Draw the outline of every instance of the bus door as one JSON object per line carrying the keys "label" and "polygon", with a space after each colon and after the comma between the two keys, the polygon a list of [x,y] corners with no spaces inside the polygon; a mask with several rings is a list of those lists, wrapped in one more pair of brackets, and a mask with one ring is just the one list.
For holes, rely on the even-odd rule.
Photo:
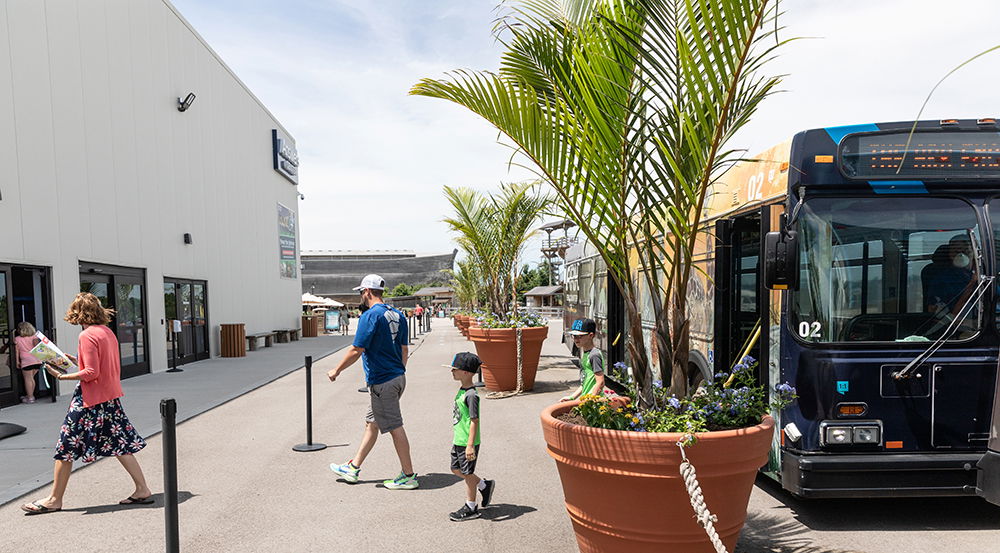
{"label": "bus door", "polygon": [[[716,292],[714,365],[717,372],[731,369],[733,365],[739,362],[739,356],[761,319],[759,284],[759,264],[761,237],[761,212],[757,211],[719,221],[716,226],[717,249],[714,280],[716,284]],[[748,353],[756,359],[760,359],[759,355],[761,339]]]}
{"label": "bus door", "polygon": [[1000,379],[998,379],[995,388],[991,426],[989,434],[988,451],[978,463],[977,493],[992,504],[1000,505]]}

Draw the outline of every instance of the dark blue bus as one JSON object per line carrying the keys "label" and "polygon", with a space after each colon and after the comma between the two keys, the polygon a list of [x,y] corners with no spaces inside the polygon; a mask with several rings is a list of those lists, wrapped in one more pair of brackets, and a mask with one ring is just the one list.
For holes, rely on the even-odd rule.
{"label": "dark blue bus", "polygon": [[[792,382],[798,389],[799,401],[779,414],[773,454],[764,472],[780,481],[784,488],[803,497],[963,496],[980,492],[1000,500],[1000,456],[986,451],[997,448],[997,422],[993,423],[1000,341],[1000,294],[994,278],[1000,268],[1000,131],[994,119],[882,123],[808,130],[732,169],[711,189],[688,292],[693,383],[733,364],[747,347],[759,362],[759,378],[767,383]],[[623,311],[597,255],[583,247],[567,257],[567,319],[588,315],[599,321],[599,346],[608,350],[612,361],[622,359]],[[652,304],[643,298],[644,335],[652,331]]]}

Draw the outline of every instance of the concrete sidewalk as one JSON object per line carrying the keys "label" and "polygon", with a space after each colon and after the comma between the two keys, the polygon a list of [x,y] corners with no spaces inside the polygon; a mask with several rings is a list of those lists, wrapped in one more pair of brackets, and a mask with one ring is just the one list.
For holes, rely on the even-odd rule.
{"label": "concrete sidewalk", "polygon": [[[160,432],[159,402],[163,398],[174,397],[178,404],[178,422],[186,420],[266,384],[303,366],[305,355],[318,360],[349,344],[353,337],[337,335],[303,339],[260,349],[241,358],[216,358],[181,366],[184,372],[176,373],[159,372],[123,380],[123,402],[127,414],[142,436],[148,437]],[[29,429],[23,434],[0,441],[0,506],[31,490],[50,483],[52,478],[52,458],[60,426],[66,414],[74,383],[62,382],[63,395],[53,404],[46,399],[30,405],[20,405],[3,409],[0,413],[0,421],[19,424]],[[282,400],[301,402],[301,396]],[[84,467],[83,463],[76,463],[76,469]]]}
{"label": "concrete sidewalk", "polygon": [[[573,552],[576,546],[554,464],[546,453],[538,417],[540,410],[566,393],[578,373],[560,342],[561,328],[556,324],[550,329],[534,393],[501,400],[483,400],[483,444],[477,473],[497,481],[493,507],[486,509],[482,520],[454,524],[446,516],[464,502],[464,486],[449,470],[452,400],[457,387],[445,365],[455,352],[475,349],[453,327],[436,319],[435,330],[412,348],[402,408],[421,488],[413,491],[388,491],[379,483],[400,471],[390,438],[383,435],[363,468],[361,484],[339,483],[327,465],[351,459],[361,435],[368,396],[355,391],[363,383],[360,362],[333,384],[324,375],[341,357],[330,356],[314,366],[314,438],[331,446],[317,453],[294,453],[290,447],[304,440],[302,371],[295,372],[188,421],[178,427],[181,550],[188,552],[297,552],[368,551],[434,552],[460,550],[487,552]],[[74,527],[73,549],[83,552],[107,551],[110,546],[137,552],[164,551],[161,440],[155,436],[138,458],[155,493],[156,504],[148,507],[123,507],[115,504],[131,492],[129,478],[115,461],[103,460],[72,476],[65,499],[65,512],[22,518],[19,503],[46,495],[43,489],[0,507],[4,551],[34,551],[57,546],[52,529]]]}

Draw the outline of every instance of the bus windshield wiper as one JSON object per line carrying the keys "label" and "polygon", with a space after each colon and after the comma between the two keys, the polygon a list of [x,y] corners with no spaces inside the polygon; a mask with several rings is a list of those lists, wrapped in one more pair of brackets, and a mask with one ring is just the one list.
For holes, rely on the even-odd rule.
{"label": "bus windshield wiper", "polygon": [[977,264],[977,272],[979,276],[977,284],[943,333],[923,352],[907,364],[903,369],[893,372],[891,376],[897,380],[909,378],[914,371],[931,356],[935,353],[950,339],[954,336],[961,324],[972,312],[975,307],[995,280],[995,276],[986,276],[979,269],[983,267],[981,253],[976,242],[975,231],[971,229],[967,231],[970,235],[970,242]]}

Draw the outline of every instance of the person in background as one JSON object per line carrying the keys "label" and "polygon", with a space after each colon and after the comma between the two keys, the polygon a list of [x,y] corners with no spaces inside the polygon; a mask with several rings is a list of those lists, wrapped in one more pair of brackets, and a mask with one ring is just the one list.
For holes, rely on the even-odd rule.
{"label": "person in background", "polygon": [[63,499],[75,459],[82,459],[84,463],[94,462],[98,457],[115,456],[133,480],[134,489],[129,496],[118,503],[124,505],[154,503],[140,466],[134,455],[145,447],[146,443],[127,418],[120,399],[123,395],[120,379],[119,343],[111,329],[106,326],[114,312],[103,307],[97,297],[89,293],[79,293],[73,301],[64,318],[68,323],[84,327],[78,342],[78,357],[68,356],[79,368],[77,373],[63,374],[45,364],[48,373],[59,380],[79,380],[72,398],[69,409],[62,426],[54,458],[55,462],[52,490],[49,496],[20,506],[28,515],[36,515],[60,511],[63,506]]}
{"label": "person in background", "polygon": [[349,332],[349,324],[350,319],[348,311],[346,307],[339,312],[339,324],[341,335],[347,335]]}
{"label": "person in background", "polygon": [[591,319],[585,318],[575,320],[569,333],[573,338],[574,343],[580,352],[580,376],[581,384],[571,395],[563,397],[560,401],[570,401],[578,399],[585,395],[602,395],[604,387],[604,373],[605,363],[603,352],[593,344],[596,333],[596,322]]}
{"label": "person in background", "polygon": [[21,403],[35,403],[36,375],[43,364],[29,352],[39,343],[39,339],[35,336],[36,330],[32,324],[25,321],[17,324],[17,335],[14,339],[16,352],[16,364],[22,375],[25,388],[25,396],[20,397]]}

